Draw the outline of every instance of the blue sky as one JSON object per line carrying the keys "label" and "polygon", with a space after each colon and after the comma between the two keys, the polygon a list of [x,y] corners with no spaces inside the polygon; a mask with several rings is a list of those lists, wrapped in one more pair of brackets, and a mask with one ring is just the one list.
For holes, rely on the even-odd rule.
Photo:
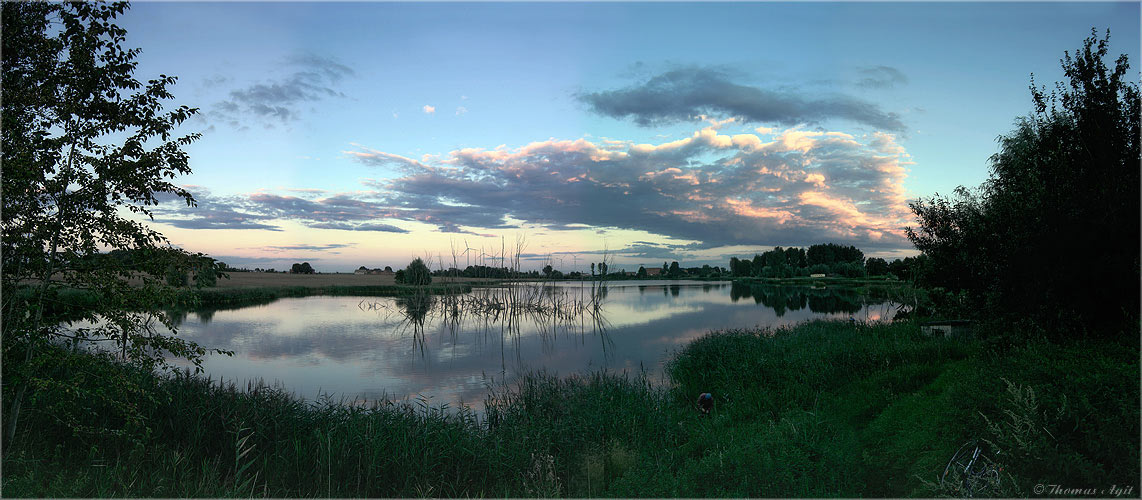
{"label": "blue sky", "polygon": [[667,3],[460,3],[138,3],[119,21],[129,31],[128,44],[143,48],[137,76],[178,75],[177,102],[201,108],[201,115],[184,128],[205,135],[189,149],[193,174],[182,179],[200,199],[199,208],[162,207],[155,225],[178,245],[250,267],[280,267],[306,259],[325,272],[406,263],[412,256],[451,255],[451,247],[496,249],[523,236],[532,266],[551,256],[561,268],[584,267],[606,249],[621,266],[660,265],[663,260],[724,265],[729,255],[745,255],[777,245],[806,245],[829,241],[857,245],[869,254],[889,257],[913,254],[901,230],[910,221],[906,201],[983,182],[997,136],[1010,130],[1016,117],[1030,112],[1029,77],[1047,86],[1062,78],[1058,60],[1095,29],[1111,29],[1111,55],[1126,53],[1136,69],[1140,41],[1138,3]]}

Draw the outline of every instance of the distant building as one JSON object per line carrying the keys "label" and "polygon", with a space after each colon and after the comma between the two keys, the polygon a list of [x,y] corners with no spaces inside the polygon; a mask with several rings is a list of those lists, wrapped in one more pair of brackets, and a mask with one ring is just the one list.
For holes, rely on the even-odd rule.
{"label": "distant building", "polygon": [[816,273],[809,276],[812,278],[822,278],[826,277],[826,275],[822,273]]}
{"label": "distant building", "polygon": [[967,338],[972,336],[974,332],[971,320],[941,320],[921,323],[921,331],[926,334],[932,336],[942,336],[946,338]]}
{"label": "distant building", "polygon": [[653,267],[651,268],[645,268],[646,270],[647,276],[658,276],[662,274],[663,268]]}

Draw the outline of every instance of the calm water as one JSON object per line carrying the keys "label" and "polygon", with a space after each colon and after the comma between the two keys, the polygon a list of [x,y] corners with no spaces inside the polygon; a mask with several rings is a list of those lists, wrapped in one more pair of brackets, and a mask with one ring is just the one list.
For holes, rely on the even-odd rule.
{"label": "calm water", "polygon": [[[653,379],[661,380],[663,364],[671,354],[689,341],[715,329],[785,325],[818,318],[854,318],[872,321],[890,319],[896,305],[880,299],[864,305],[853,291],[781,287],[748,287],[722,282],[639,282],[611,282],[603,293],[577,283],[562,283],[544,288],[478,289],[449,303],[439,299],[335,297],[288,298],[261,306],[187,314],[178,334],[207,347],[233,350],[235,356],[211,355],[203,364],[206,374],[241,383],[255,378],[282,385],[300,396],[313,399],[324,392],[338,399],[423,398],[431,404],[467,405],[479,410],[490,384],[512,380],[516,374],[534,369],[563,375],[600,369],[638,371],[644,368]],[[499,308],[511,295],[515,297],[517,307]]]}

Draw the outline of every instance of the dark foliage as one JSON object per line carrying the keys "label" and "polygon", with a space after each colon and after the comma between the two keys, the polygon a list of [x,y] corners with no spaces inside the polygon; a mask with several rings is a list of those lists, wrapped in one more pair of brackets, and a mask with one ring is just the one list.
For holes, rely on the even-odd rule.
{"label": "dark foliage", "polygon": [[307,262],[304,263],[294,263],[291,267],[290,273],[295,274],[313,274],[317,271]]}
{"label": "dark foliage", "polygon": [[426,285],[430,284],[432,280],[431,273],[427,266],[421,258],[416,258],[405,268],[402,282],[406,284],[417,285]]}
{"label": "dark foliage", "polygon": [[1092,34],[1073,56],[1068,52],[1060,63],[1069,81],[1051,91],[1031,86],[1034,113],[1018,119],[1015,130],[999,138],[999,152],[991,157],[991,177],[977,189],[958,188],[954,198],[934,197],[911,204],[919,226],[907,230],[910,240],[932,260],[925,282],[962,293],[972,310],[987,317],[1026,320],[1055,331],[1112,333],[1137,320],[1139,298],[1139,163],[1139,85],[1129,80],[1127,56],[1120,56],[1111,69],[1104,63],[1109,35],[1101,40]]}

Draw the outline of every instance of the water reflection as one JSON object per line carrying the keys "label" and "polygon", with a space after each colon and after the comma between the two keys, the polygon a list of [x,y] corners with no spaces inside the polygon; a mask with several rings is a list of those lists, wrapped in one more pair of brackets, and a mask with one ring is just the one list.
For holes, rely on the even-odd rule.
{"label": "water reflection", "polygon": [[[808,307],[810,311],[823,314],[840,313],[854,314],[860,311],[866,302],[857,289],[848,288],[799,287],[753,284],[743,284],[734,282],[731,288],[730,294],[733,301],[752,298],[757,303],[773,309],[777,317],[782,317],[786,311],[797,311]],[[885,301],[888,297],[873,297],[875,302],[880,303]]]}
{"label": "water reflection", "polygon": [[582,283],[479,289],[464,295],[387,298],[329,297],[291,298],[248,308],[194,312],[184,316],[179,335],[209,347],[234,350],[235,357],[210,356],[203,365],[209,375],[238,381],[257,378],[279,383],[303,397],[314,398],[322,391],[336,396],[399,399],[420,394],[435,404],[464,402],[479,407],[490,383],[509,381],[517,374],[534,368],[564,374],[600,369],[637,371],[645,368],[654,377],[661,377],[662,364],[671,352],[693,339],[715,329],[784,325],[817,318],[847,318],[854,314],[862,320],[889,320],[895,307],[885,295],[851,290],[732,285],[727,282],[615,282],[603,288]]}

